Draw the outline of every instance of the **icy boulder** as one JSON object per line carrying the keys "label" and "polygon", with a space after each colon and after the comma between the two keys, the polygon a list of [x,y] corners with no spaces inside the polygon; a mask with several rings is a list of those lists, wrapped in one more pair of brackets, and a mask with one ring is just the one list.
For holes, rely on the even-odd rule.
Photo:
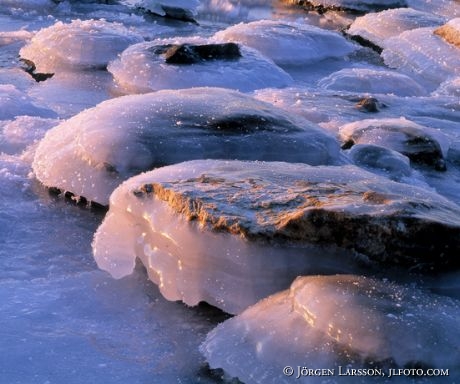
{"label": "icy boulder", "polygon": [[[368,383],[371,377],[379,382],[413,382],[407,377],[400,377],[391,375],[399,368],[424,368],[422,375],[428,368],[449,369],[452,380],[459,376],[460,356],[457,341],[460,336],[460,317],[459,302],[449,298],[430,294],[416,288],[403,286],[376,279],[348,275],[302,277],[295,280],[290,289],[272,296],[249,308],[241,314],[226,321],[210,332],[200,348],[212,368],[223,368],[226,373],[248,384],[265,383],[291,383],[297,381],[304,383],[342,382],[347,383]],[[360,369],[368,375],[346,375],[353,369]],[[301,367],[307,367],[302,376]]]}
{"label": "icy boulder", "polygon": [[431,166],[438,170],[445,170],[445,157],[448,151],[450,143],[447,137],[437,130],[422,126],[404,118],[398,119],[368,119],[359,121],[342,126],[339,133],[344,143],[343,148],[349,148],[355,144],[375,144],[398,152],[408,157],[415,163],[423,164]]}
{"label": "icy boulder", "polygon": [[59,188],[102,204],[106,204],[113,189],[122,181],[135,174],[161,166],[188,160],[208,158],[256,160],[273,160],[314,164],[340,164],[340,149],[337,140],[317,126],[305,120],[292,118],[282,110],[235,91],[212,88],[196,88],[176,91],[169,90],[143,95],[132,95],[106,101],[73,117],[50,131],[39,145],[33,165],[37,178],[46,186]]}
{"label": "icy boulder", "polygon": [[221,87],[235,89],[245,92],[268,87],[284,87],[292,83],[292,78],[279,67],[256,51],[248,47],[237,45],[239,54],[228,57],[221,55],[198,56],[195,60],[190,60],[183,62],[172,62],[168,60],[169,54],[174,50],[190,51],[209,50],[217,42],[195,38],[180,38],[176,39],[158,40],[134,45],[125,50],[118,59],[112,62],[108,68],[123,91],[130,93],[139,93],[165,89],[177,89],[204,86]]}
{"label": "icy boulder", "polygon": [[380,94],[393,94],[399,96],[420,96],[428,94],[422,87],[411,78],[405,75],[389,70],[379,70],[364,68],[346,68],[334,73],[319,81],[318,85],[322,88],[327,89],[361,93]]}
{"label": "icy boulder", "polygon": [[363,39],[381,48],[385,48],[385,40],[398,35],[405,31],[425,27],[432,27],[439,26],[445,23],[445,18],[428,13],[408,8],[400,8],[374,13],[369,13],[356,19],[347,31],[353,37]]}
{"label": "icy boulder", "polygon": [[379,146],[370,144],[357,144],[352,147],[348,154],[353,163],[375,173],[382,174],[393,180],[399,180],[403,177],[407,177],[411,175],[412,171],[409,158],[393,150]]}
{"label": "icy boulder", "polygon": [[452,39],[455,43],[455,33],[448,32],[454,30],[456,24],[452,23],[440,28],[429,27],[416,29],[404,32],[397,36],[386,40],[385,47],[382,53],[382,57],[387,65],[400,71],[412,77],[431,91],[438,87],[441,83],[452,77],[460,76],[460,48],[445,39]]}
{"label": "icy boulder", "polygon": [[137,257],[143,262],[152,281],[158,284],[163,295],[170,300],[181,300],[190,305],[205,301],[230,313],[237,313],[258,300],[285,287],[299,274],[335,273],[358,268],[352,259],[371,260],[387,267],[399,264],[416,268],[436,269],[459,264],[460,236],[459,207],[438,195],[412,186],[393,182],[353,166],[314,166],[276,162],[250,162],[214,160],[197,160],[160,168],[131,178],[115,190],[110,199],[110,210],[95,236],[93,244],[94,257],[99,267],[118,279],[132,273]]}
{"label": "icy boulder", "polygon": [[285,2],[302,5],[315,8],[321,11],[330,9],[334,10],[335,9],[355,11],[365,12],[374,11],[378,11],[393,8],[406,7],[406,0],[284,0]]}
{"label": "icy boulder", "polygon": [[248,23],[241,23],[230,27],[215,34],[214,37],[218,40],[238,42],[256,49],[280,65],[301,65],[308,64],[330,58],[342,58],[355,50],[355,46],[346,40],[342,36],[335,32],[329,31],[310,25],[303,23],[283,22],[271,20],[261,20]]}
{"label": "icy boulder", "polygon": [[69,24],[65,24],[60,21],[50,27],[40,30],[34,37],[29,44],[21,49],[20,56],[34,63],[37,72],[44,73],[53,73],[59,69],[87,69],[91,68],[104,69],[111,60],[115,59],[117,55],[130,45],[144,41],[142,37],[118,23],[113,23],[102,20],[74,20]]}

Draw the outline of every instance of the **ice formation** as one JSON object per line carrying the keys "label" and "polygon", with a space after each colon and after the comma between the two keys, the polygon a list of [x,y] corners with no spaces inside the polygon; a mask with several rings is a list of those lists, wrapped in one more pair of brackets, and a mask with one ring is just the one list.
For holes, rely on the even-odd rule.
{"label": "ice formation", "polygon": [[375,173],[381,174],[393,180],[399,180],[403,177],[407,177],[411,175],[412,171],[409,158],[396,151],[383,147],[371,144],[355,144],[350,150],[348,155],[352,159],[353,163]]}
{"label": "ice formation", "polygon": [[[115,190],[111,197],[109,213],[95,235],[93,250],[98,266],[118,278],[131,274],[137,257],[144,263],[151,280],[158,284],[163,295],[170,300],[181,300],[190,305],[206,301],[230,313],[238,313],[247,306],[287,285],[297,274],[306,274],[339,272],[358,267],[352,263],[354,251],[364,258],[388,266],[399,264],[403,266],[437,268],[443,265],[456,265],[460,227],[457,219],[460,209],[440,196],[423,189],[395,183],[352,166],[314,166],[273,162],[254,162],[197,160],[160,168],[131,178]],[[423,254],[424,245],[432,248],[430,254]]]}
{"label": "ice formation", "polygon": [[397,36],[405,31],[425,27],[432,27],[439,26],[445,23],[445,18],[425,12],[419,11],[409,8],[398,8],[375,13],[369,13],[356,19],[347,31],[351,36],[359,36],[367,40],[381,48],[385,48],[385,40],[391,37]]}
{"label": "ice formation", "polygon": [[450,143],[447,137],[442,133],[434,129],[422,126],[404,118],[398,119],[367,119],[344,125],[340,130],[340,135],[345,146],[350,147],[354,144],[373,144],[382,146],[389,149],[394,150],[408,157],[415,163],[425,164],[441,170],[445,169],[445,160],[449,147]]}
{"label": "ice formation", "polygon": [[[306,383],[368,383],[371,378],[384,383],[405,382],[405,377],[391,376],[390,369],[418,367],[450,369],[450,375],[459,374],[460,356],[457,346],[460,326],[459,301],[431,294],[416,288],[400,285],[384,280],[346,275],[301,277],[295,280],[290,289],[272,296],[249,308],[241,314],[226,321],[209,333],[201,349],[212,368],[223,368],[226,373],[248,384],[301,382]],[[317,377],[318,373],[301,376],[298,368],[333,369],[333,374]],[[378,378],[360,375],[346,376],[347,369],[365,369]],[[287,366],[295,368],[291,372],[282,369]]]}
{"label": "ice formation", "polygon": [[382,94],[394,94],[400,96],[420,96],[428,94],[418,83],[408,76],[390,70],[362,68],[346,68],[332,74],[318,82],[318,86],[325,89],[346,91],[359,93]]}
{"label": "ice formation", "polygon": [[325,30],[305,23],[283,22],[272,20],[261,20],[248,23],[241,23],[230,27],[215,34],[214,38],[218,40],[238,42],[256,49],[279,65],[296,65],[300,66],[330,58],[342,58],[356,50],[356,47],[336,32]]}
{"label": "ice formation", "polygon": [[8,121],[0,121],[0,152],[12,154],[17,153],[25,149],[30,145],[36,142],[42,138],[47,130],[59,123],[59,120],[55,119],[51,119],[29,116],[17,116],[14,120]]}
{"label": "ice formation", "polygon": [[76,69],[103,68],[129,45],[143,41],[142,37],[136,33],[131,31],[119,23],[113,23],[102,20],[74,20],[68,24],[59,21],[50,27],[40,30],[33,38],[30,43],[21,49],[20,54],[22,58],[32,61],[35,65],[37,73],[52,73],[60,69]]}
{"label": "ice formation", "polygon": [[56,117],[55,113],[50,110],[35,105],[34,100],[27,96],[13,85],[9,84],[0,85],[0,120],[7,120],[12,119],[16,116],[24,115],[46,117]]}
{"label": "ice formation", "polygon": [[447,41],[435,32],[441,29],[432,27],[426,27],[404,32],[398,36],[387,39],[382,54],[385,62],[389,67],[394,68],[412,77],[421,84],[425,85],[429,90],[433,90],[438,87],[441,83],[449,79],[460,75],[460,49]]}
{"label": "ice formation", "polygon": [[285,72],[271,61],[263,56],[257,51],[245,46],[240,46],[241,58],[233,60],[217,60],[205,61],[191,65],[183,64],[167,64],[164,57],[164,47],[174,44],[178,45],[183,44],[200,45],[211,44],[216,42],[203,39],[189,38],[181,38],[179,39],[166,39],[137,44],[130,47],[123,52],[120,57],[111,63],[108,68],[121,88],[128,93],[138,93],[154,91],[164,89],[177,89],[204,86],[232,88],[245,92],[268,87],[283,87],[292,83],[292,78]]}
{"label": "ice formation", "polygon": [[83,111],[50,131],[39,145],[33,165],[37,178],[46,186],[57,187],[101,204],[107,204],[110,193],[122,181],[138,173],[160,166],[194,159],[213,158],[261,160],[275,160],[315,164],[337,164],[341,162],[338,141],[315,124],[302,119],[292,118],[283,111],[235,91],[213,88],[195,88],[175,91],[167,90],[149,94],[125,96],[104,102],[94,108]]}

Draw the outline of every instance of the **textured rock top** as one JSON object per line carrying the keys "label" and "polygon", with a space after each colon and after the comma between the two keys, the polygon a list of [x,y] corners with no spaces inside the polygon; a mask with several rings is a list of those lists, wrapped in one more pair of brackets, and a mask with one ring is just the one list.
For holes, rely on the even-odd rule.
{"label": "textured rock top", "polygon": [[177,212],[214,230],[223,231],[242,236],[250,240],[261,240],[273,243],[282,242],[332,244],[349,249],[353,249],[373,259],[381,261],[391,258],[393,263],[412,264],[429,260],[431,264],[458,264],[454,257],[460,248],[460,208],[436,194],[411,186],[392,182],[352,166],[331,167],[327,166],[313,167],[301,164],[225,161],[193,161],[157,170],[132,179],[128,182],[134,195],[140,199],[152,195],[166,202]]}

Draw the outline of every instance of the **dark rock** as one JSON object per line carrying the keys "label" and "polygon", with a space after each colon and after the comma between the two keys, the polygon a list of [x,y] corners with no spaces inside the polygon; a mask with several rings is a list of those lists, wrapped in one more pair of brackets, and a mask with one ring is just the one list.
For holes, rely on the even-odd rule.
{"label": "dark rock", "polygon": [[22,69],[27,73],[37,82],[45,81],[46,80],[54,76],[54,73],[37,73],[36,70],[36,66],[34,62],[30,60],[23,58],[19,59],[22,64]]}
{"label": "dark rock", "polygon": [[376,98],[372,97],[366,97],[362,99],[356,104],[356,106],[360,111],[364,112],[375,113],[379,112],[379,102]]}
{"label": "dark rock", "polygon": [[222,44],[216,44],[194,45],[189,44],[171,45],[167,45],[154,48],[154,53],[164,55],[166,63],[171,64],[192,64],[207,61],[223,60],[232,61],[238,60],[242,56],[238,45],[234,43],[224,43]]}

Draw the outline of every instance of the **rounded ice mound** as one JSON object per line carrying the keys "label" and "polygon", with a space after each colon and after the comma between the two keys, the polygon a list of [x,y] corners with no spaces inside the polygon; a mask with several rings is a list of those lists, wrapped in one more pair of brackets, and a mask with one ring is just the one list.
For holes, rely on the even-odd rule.
{"label": "rounded ice mound", "polygon": [[[230,88],[245,92],[268,87],[284,87],[292,83],[292,78],[287,73],[256,51],[248,47],[234,44],[237,48],[232,49],[233,54],[226,55],[224,45],[221,49],[215,42],[202,39],[190,38],[158,40],[134,45],[125,50],[118,59],[110,63],[108,69],[124,92],[131,93],[142,93],[164,89],[177,89],[204,86]],[[183,60],[169,60],[174,51],[183,56]],[[205,53],[214,51],[219,53]]]}
{"label": "rounded ice mound", "polygon": [[367,119],[347,124],[341,127],[339,133],[344,143],[342,148],[346,149],[356,144],[375,144],[398,152],[408,157],[412,162],[431,166],[438,170],[445,170],[445,158],[449,149],[450,141],[441,132],[415,123],[404,118],[396,119],[390,118],[388,119]]}
{"label": "rounded ice mound", "polygon": [[409,158],[397,152],[390,149],[375,145],[363,144],[357,144],[352,147],[348,154],[353,163],[370,171],[375,173],[382,174],[394,180],[398,180],[402,177],[411,175],[412,171]]}
{"label": "rounded ice mound", "polygon": [[356,263],[357,255],[363,260],[390,268],[396,266],[434,270],[459,266],[460,234],[459,207],[440,196],[427,190],[391,181],[353,166],[315,166],[277,162],[251,162],[215,160],[196,160],[160,168],[131,178],[116,189],[110,197],[110,210],[94,238],[93,253],[99,267],[120,278],[131,273],[137,257],[143,262],[152,281],[159,285],[160,291],[168,300],[182,300],[191,306],[205,301],[230,313],[237,313],[258,300],[285,287],[299,274],[363,272]]}
{"label": "rounded ice mound", "polygon": [[439,26],[445,23],[445,18],[428,13],[408,8],[398,8],[375,13],[369,13],[356,19],[348,29],[347,33],[354,37],[358,36],[381,48],[385,48],[385,40],[391,37],[396,36],[405,31],[425,27],[432,27]]}
{"label": "rounded ice mound", "polygon": [[440,28],[429,27],[416,29],[404,32],[398,36],[387,39],[382,54],[383,59],[388,66],[408,75],[424,86],[430,91],[432,91],[445,81],[452,77],[460,76],[460,48],[454,44],[446,40],[448,35],[440,31],[447,31],[452,26],[448,24]]}
{"label": "rounded ice mound", "polygon": [[337,140],[319,127],[305,120],[292,118],[284,111],[235,91],[213,88],[195,88],[177,91],[167,90],[149,94],[126,96],[106,101],[93,108],[84,111],[49,131],[38,147],[33,165],[37,178],[48,187],[56,187],[105,205],[112,191],[122,181],[133,175],[161,166],[188,160],[208,158],[258,160],[273,160],[314,164],[340,164],[340,149]]}
{"label": "rounded ice mound", "polygon": [[408,76],[389,70],[378,70],[366,68],[347,68],[336,72],[323,79],[318,82],[318,86],[324,89],[337,90],[352,92],[376,94],[393,94],[399,96],[422,96],[428,93],[416,82]]}
{"label": "rounded ice mound", "polygon": [[35,65],[37,72],[46,73],[53,73],[59,69],[77,69],[100,68],[105,69],[109,61],[113,60],[117,55],[130,45],[143,41],[142,37],[126,28],[122,24],[98,20],[74,20],[69,24],[58,22],[50,27],[40,30],[33,38],[30,43],[20,50],[20,57],[32,61]]}
{"label": "rounded ice mound", "polygon": [[330,58],[342,58],[354,51],[357,48],[336,32],[325,30],[311,25],[291,22],[284,22],[272,20],[261,20],[248,23],[241,23],[230,27],[215,34],[214,38],[218,40],[237,42],[251,47],[256,49],[279,65],[301,65],[308,64]]}
{"label": "rounded ice mound", "polygon": [[[333,376],[330,382],[359,383],[369,383],[371,375],[378,377],[377,382],[411,382],[410,378],[392,377],[390,369],[415,367],[449,369],[451,379],[459,377],[460,356],[456,342],[460,336],[460,318],[459,301],[427,293],[419,289],[376,279],[347,275],[301,277],[295,280],[290,289],[272,296],[249,308],[241,314],[224,322],[209,333],[200,348],[212,368],[222,368],[229,376],[237,377],[246,384],[267,383],[292,383],[298,376],[301,383],[324,382],[325,376]],[[315,369],[326,368],[323,377],[314,377],[316,374],[302,376],[298,368],[307,366]],[[347,375],[353,369],[362,369],[370,375]],[[293,373],[283,370],[286,366],[294,368]]]}

